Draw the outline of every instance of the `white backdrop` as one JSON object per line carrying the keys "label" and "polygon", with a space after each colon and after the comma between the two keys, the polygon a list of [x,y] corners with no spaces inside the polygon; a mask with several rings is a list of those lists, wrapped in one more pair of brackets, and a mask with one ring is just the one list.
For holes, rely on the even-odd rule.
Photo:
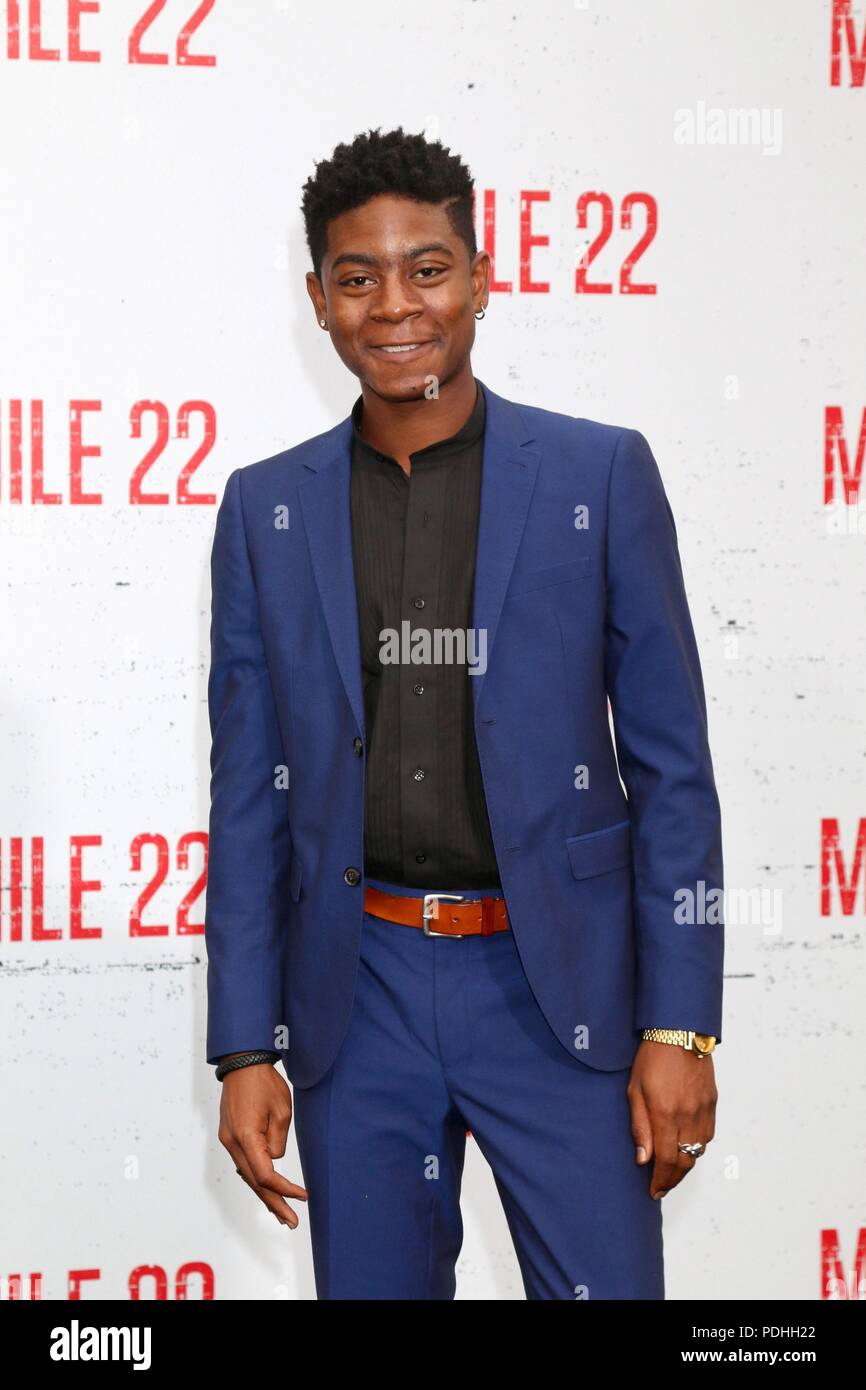
{"label": "white backdrop", "polygon": [[[427,10],[370,0],[365,5],[219,0],[194,25],[187,50],[214,63],[178,62],[178,38],[196,10],[194,0],[167,0],[139,42],[167,62],[130,62],[129,42],[146,0],[114,0],[81,15],[79,44],[99,61],[75,60],[74,3],[42,0],[40,26],[3,0],[0,38],[2,294],[0,349],[0,521],[4,562],[0,856],[0,1003],[3,1009],[0,1277],[40,1275],[43,1298],[66,1299],[70,1271],[84,1271],[80,1296],[314,1298],[306,1210],[296,1233],[278,1227],[240,1181],[216,1138],[219,1087],[204,1060],[206,999],[201,877],[208,805],[208,562],[216,505],[177,502],[180,472],[203,449],[188,490],[219,499],[229,472],[325,429],[345,415],[359,391],[312,317],[299,201],[304,180],[337,143],[375,126],[423,130],[465,157],[476,179],[480,238],[484,195],[495,195],[495,274],[513,288],[493,295],[472,356],[476,375],[511,399],[640,429],[654,448],[674,511],[709,703],[711,745],[723,807],[727,891],[754,896],[727,930],[725,1036],[715,1064],[720,1096],[716,1139],[694,1172],[664,1203],[668,1298],[807,1298],[856,1293],[855,1251],[866,1227],[864,1067],[866,852],[858,873],[854,850],[866,813],[864,574],[866,512],[825,505],[825,411],[839,408],[852,472],[864,413],[866,89],[855,55],[866,41],[866,3],[840,7],[839,82],[833,80],[833,1],[537,0],[531,5],[446,0]],[[458,1298],[522,1299],[518,1269],[489,1169],[469,1140]],[[583,231],[574,211],[586,191],[609,198],[614,229],[587,272],[612,293],[575,293],[575,265],[601,230],[601,202],[591,202]],[[631,273],[657,293],[620,293],[620,268],[646,229],[647,204],[657,208],[657,231]],[[829,856],[828,912],[821,900],[822,821],[836,821],[841,860]],[[521,205],[530,205],[533,246],[523,273],[546,290],[521,289]],[[822,1283],[822,1241],[846,1280],[848,1289]],[[167,501],[130,502],[130,479],[152,454],[140,488]],[[301,1181],[293,1136],[281,1170]],[[623,227],[623,200],[647,194]],[[129,926],[144,892],[143,935]],[[855,890],[842,901],[837,865]]]}

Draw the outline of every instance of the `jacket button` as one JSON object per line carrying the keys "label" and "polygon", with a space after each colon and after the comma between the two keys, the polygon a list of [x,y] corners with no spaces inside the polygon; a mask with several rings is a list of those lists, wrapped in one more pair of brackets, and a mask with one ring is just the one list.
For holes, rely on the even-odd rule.
{"label": "jacket button", "polygon": [[363,743],[360,737],[356,736],[353,741],[353,749],[356,756],[361,757],[363,752]]}
{"label": "jacket button", "polygon": [[348,885],[353,886],[358,885],[361,879],[361,873],[356,867],[348,867],[344,873],[344,880]]}

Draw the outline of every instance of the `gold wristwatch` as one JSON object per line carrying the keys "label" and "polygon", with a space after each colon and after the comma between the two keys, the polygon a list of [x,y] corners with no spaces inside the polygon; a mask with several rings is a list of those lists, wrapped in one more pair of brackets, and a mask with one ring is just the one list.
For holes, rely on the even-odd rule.
{"label": "gold wristwatch", "polygon": [[696,1033],[692,1031],[654,1028],[644,1028],[641,1033],[642,1039],[681,1046],[700,1057],[708,1056],[714,1050],[717,1040],[714,1036]]}

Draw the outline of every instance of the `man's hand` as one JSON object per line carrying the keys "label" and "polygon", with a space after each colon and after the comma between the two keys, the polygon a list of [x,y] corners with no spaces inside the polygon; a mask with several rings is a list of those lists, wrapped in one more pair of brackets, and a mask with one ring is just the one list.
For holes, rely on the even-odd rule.
{"label": "man's hand", "polygon": [[647,1163],[655,1156],[650,1193],[653,1198],[659,1198],[676,1186],[694,1166],[698,1159],[677,1149],[678,1142],[708,1144],[714,1136],[717,1094],[712,1056],[699,1057],[676,1045],[644,1040],[639,1045],[632,1067],[627,1092],[631,1110],[632,1132],[637,1148],[637,1163]]}
{"label": "man's hand", "polygon": [[272,1159],[284,1156],[292,1112],[291,1094],[288,1085],[271,1064],[255,1064],[227,1073],[222,1082],[222,1094],[218,1137],[231,1156],[239,1173],[281,1224],[296,1228],[300,1220],[285,1198],[290,1197],[305,1201],[309,1195],[304,1188],[290,1182],[276,1171]]}

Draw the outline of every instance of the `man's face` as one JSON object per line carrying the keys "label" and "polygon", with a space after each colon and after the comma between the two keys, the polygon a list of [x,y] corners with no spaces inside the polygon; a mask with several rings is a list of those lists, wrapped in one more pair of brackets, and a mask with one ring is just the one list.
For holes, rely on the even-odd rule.
{"label": "man's face", "polygon": [[[396,401],[421,397],[432,376],[440,388],[466,364],[475,336],[474,312],[487,303],[490,269],[489,255],[481,250],[471,259],[465,242],[455,234],[443,205],[419,202],[390,194],[376,196],[363,205],[339,216],[328,223],[328,245],[321,267],[321,283],[311,271],[306,278],[318,319],[325,318],[337,353],[351,372],[383,398]],[[404,351],[387,351],[402,345],[413,345]]]}

